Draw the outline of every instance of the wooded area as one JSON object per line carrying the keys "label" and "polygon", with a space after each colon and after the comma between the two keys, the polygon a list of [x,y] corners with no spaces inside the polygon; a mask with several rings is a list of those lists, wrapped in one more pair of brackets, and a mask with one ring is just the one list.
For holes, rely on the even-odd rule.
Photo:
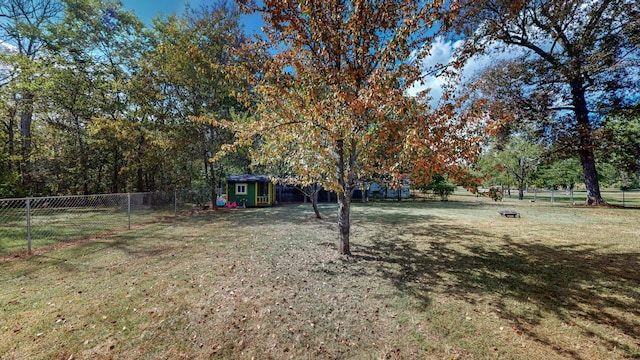
{"label": "wooded area", "polygon": [[[600,186],[637,187],[640,179],[640,7],[635,0],[504,1],[500,0],[435,2],[402,0],[354,1],[239,1],[239,5],[222,2],[155,19],[149,28],[117,0],[4,0],[0,6],[0,197],[167,190],[206,185],[212,188],[212,200],[225,175],[236,173],[267,173],[301,187],[320,185],[339,194],[340,253],[349,254],[349,208],[354,188],[359,182],[378,180],[393,187],[409,178],[414,186],[425,187],[435,174],[470,188],[483,184],[522,188],[532,184],[542,187],[586,187],[589,204],[603,204]],[[263,14],[265,37],[248,38],[240,22],[241,11]],[[426,67],[434,51],[433,43],[443,39],[456,40],[453,61]],[[438,75],[444,84],[442,96],[434,99],[428,89],[413,95],[410,89],[430,75]],[[481,56],[493,61],[469,74],[469,65]]]}
{"label": "wooded area", "polygon": [[240,154],[214,164],[208,161],[223,142],[230,140],[228,133],[211,125],[191,121],[190,117],[204,114],[224,116],[241,107],[233,94],[246,91],[247,85],[229,79],[224,67],[243,60],[241,55],[231,55],[231,49],[247,41],[238,24],[239,13],[223,3],[188,11],[184,14],[155,20],[153,29],[146,28],[141,21],[115,1],[83,0],[11,0],[0,3],[0,36],[3,50],[0,59],[0,103],[2,125],[0,156],[0,197],[35,195],[112,193],[127,191],[149,191],[200,186],[218,182],[222,175],[231,171],[247,171],[248,159]]}

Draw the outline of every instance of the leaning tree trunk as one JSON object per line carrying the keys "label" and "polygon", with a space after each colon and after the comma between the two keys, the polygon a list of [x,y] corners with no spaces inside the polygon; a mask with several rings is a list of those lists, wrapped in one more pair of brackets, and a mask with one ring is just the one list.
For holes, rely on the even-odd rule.
{"label": "leaning tree trunk", "polygon": [[311,191],[312,196],[311,197],[312,201],[312,205],[315,215],[317,219],[322,219],[322,217],[319,211],[318,204],[318,198],[320,187],[316,182],[315,184],[311,185],[312,193]]}
{"label": "leaning tree trunk", "polygon": [[587,106],[585,98],[585,89],[581,80],[575,80],[571,82],[572,93],[574,104],[574,109],[577,125],[579,148],[578,150],[583,170],[584,179],[587,192],[587,204],[592,205],[604,204],[604,201],[601,196],[594,155],[592,135],[592,129],[588,116],[589,112]]}
{"label": "leaning tree trunk", "polygon": [[601,196],[598,178],[593,151],[594,150],[580,150],[580,157],[582,165],[584,172],[585,183],[587,192],[587,204],[592,205],[604,204],[605,203]]}

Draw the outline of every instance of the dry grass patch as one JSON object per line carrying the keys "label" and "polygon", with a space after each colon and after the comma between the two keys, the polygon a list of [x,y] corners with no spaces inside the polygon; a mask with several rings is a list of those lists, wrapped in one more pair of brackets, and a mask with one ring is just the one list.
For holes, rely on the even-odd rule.
{"label": "dry grass patch", "polygon": [[[169,224],[162,224],[25,259],[0,264],[0,302],[3,311],[0,316],[0,357],[10,359],[45,358],[187,358],[294,359],[341,358],[373,359],[462,358],[565,359],[640,358],[640,289],[638,244],[637,213],[629,210],[550,207],[527,204],[498,204],[472,201],[441,203],[383,203],[353,204],[352,258],[336,255],[335,205],[321,208],[328,220],[314,220],[310,206],[289,206],[203,214]],[[502,219],[497,212],[508,205],[523,213],[522,219]]]}

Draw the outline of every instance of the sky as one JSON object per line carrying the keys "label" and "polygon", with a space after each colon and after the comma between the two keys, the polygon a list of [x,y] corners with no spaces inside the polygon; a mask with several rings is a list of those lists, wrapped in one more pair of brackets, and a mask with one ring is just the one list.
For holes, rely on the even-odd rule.
{"label": "sky", "polygon": [[[152,18],[166,16],[173,14],[183,14],[188,3],[193,8],[197,8],[203,5],[210,5],[216,3],[221,0],[121,0],[125,9],[132,11],[144,22],[150,27],[152,24]],[[445,63],[452,60],[455,49],[460,44],[441,39],[437,39],[432,45],[431,55],[424,60],[423,63],[425,70],[438,63]],[[424,84],[416,84],[409,89],[409,94],[416,94],[417,92],[426,88],[431,89],[432,103],[435,104],[440,97],[442,93],[441,87],[446,79],[433,76],[429,76],[424,79]],[[258,35],[262,34],[260,29],[264,24],[258,13],[251,15],[242,15],[241,20],[241,24],[248,36]],[[464,75],[469,75],[480,68],[495,60],[490,57],[473,58],[465,67]],[[0,51],[4,44],[0,40]]]}
{"label": "sky", "polygon": [[[140,19],[150,26],[152,18],[159,16],[166,16],[172,14],[182,14],[186,8],[187,2],[193,8],[197,8],[203,5],[218,3],[218,0],[122,0],[125,9],[133,11]],[[454,50],[459,44],[439,39],[432,44],[431,56],[424,60],[424,67],[428,68],[438,63],[446,63],[452,59]],[[425,79],[425,84],[417,84],[410,89],[409,93],[414,94],[425,88],[431,89],[431,94],[434,104],[440,97],[442,93],[441,86],[445,80],[441,78],[430,76]],[[241,22],[247,35],[251,36],[255,33],[261,33],[260,28],[264,25],[258,13],[253,15],[242,15]],[[482,59],[475,59],[465,68],[465,73],[469,74],[488,63],[487,58]]]}
{"label": "sky", "polygon": [[[220,0],[121,0],[125,9],[132,11],[143,21],[151,27],[151,21],[154,17],[171,15],[172,14],[183,14],[188,3],[192,8],[197,8],[203,5],[216,4]],[[256,32],[260,32],[260,28],[264,25],[258,13],[254,15],[242,15],[241,22],[247,35],[252,35]]]}

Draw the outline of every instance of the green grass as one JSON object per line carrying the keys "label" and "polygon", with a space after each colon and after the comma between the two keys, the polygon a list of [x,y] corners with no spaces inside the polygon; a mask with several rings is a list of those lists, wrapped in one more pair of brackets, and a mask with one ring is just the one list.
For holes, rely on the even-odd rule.
{"label": "green grass", "polygon": [[[497,204],[487,199],[457,196],[450,202],[353,203],[352,257],[336,255],[335,204],[320,207],[326,220],[314,220],[310,205],[283,206],[266,209],[227,210],[151,225],[134,231],[0,264],[0,355],[4,359],[164,358],[297,359],[616,359],[640,358],[640,236],[637,210],[543,205],[539,203],[508,201]],[[498,211],[509,208],[520,212],[523,218],[509,219],[499,216]]]}
{"label": "green grass", "polygon": [[[113,231],[127,229],[129,225],[129,220],[126,210],[114,208],[45,208],[43,209],[33,209],[31,213],[31,246],[33,251],[87,238],[99,236]],[[0,212],[0,258],[27,252],[27,229],[26,214],[24,209],[9,209]],[[131,212],[131,224],[134,225],[153,221],[163,217],[173,215],[173,208],[137,209]]]}
{"label": "green grass", "polygon": [[[577,190],[573,192],[573,198],[569,191],[559,191],[557,190],[552,192],[548,190],[536,191],[532,190],[524,193],[524,200],[529,201],[567,205],[572,204],[584,204],[586,201],[586,191],[582,190]],[[640,208],[640,190],[631,190],[623,191],[615,189],[601,189],[601,195],[606,202],[611,205],[635,208]],[[506,189],[504,196],[505,200],[515,200],[518,196],[518,189],[511,189],[511,198],[508,197]],[[458,193],[465,193],[459,187]]]}

